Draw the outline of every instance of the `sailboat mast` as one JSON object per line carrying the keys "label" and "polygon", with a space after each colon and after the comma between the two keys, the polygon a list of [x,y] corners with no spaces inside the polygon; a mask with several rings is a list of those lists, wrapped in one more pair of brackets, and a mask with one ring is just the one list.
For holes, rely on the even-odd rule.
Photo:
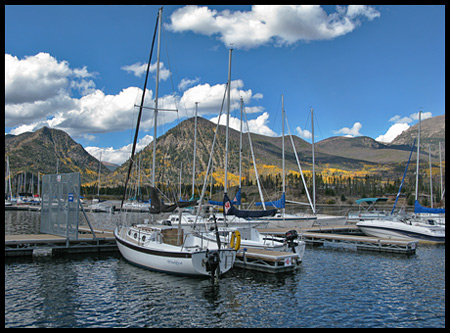
{"label": "sailboat mast", "polygon": [[151,62],[153,51],[154,43],[158,25],[162,10],[161,8],[157,18],[156,24],[153,36],[151,49],[145,77],[144,86],[138,116],[136,128],[133,144],[130,160],[130,162],[124,187],[123,195],[121,203],[121,208],[123,207],[123,203],[125,199],[127,188],[128,183],[133,163],[135,151],[138,135],[140,123],[141,115],[142,117],[143,106],[145,98],[145,94],[148,80],[148,76],[150,69]]}
{"label": "sailboat mast", "polygon": [[316,202],[315,183],[315,161],[314,142],[314,133],[313,108],[311,108],[311,113],[312,133],[312,163],[313,191],[313,213],[316,214]]}
{"label": "sailboat mast", "polygon": [[[283,174],[282,183],[282,193],[285,194],[285,186],[286,188],[285,181],[285,127],[284,129],[285,123],[285,119],[284,100],[284,96],[283,94],[281,95],[282,99],[282,170]],[[285,206],[283,206],[282,209],[282,216],[286,215],[285,214]]]}
{"label": "sailboat mast", "polygon": [[99,168],[98,175],[98,190],[97,197],[100,198],[99,193],[100,186],[100,182],[101,166],[102,152],[100,152]]}
{"label": "sailboat mast", "polygon": [[433,194],[432,177],[432,171],[431,154],[431,148],[430,144],[428,144],[429,156],[429,168],[430,176],[429,174],[430,182],[430,198],[431,206],[429,207],[433,208]]}
{"label": "sailboat mast", "polygon": [[441,147],[441,142],[439,142],[439,155],[440,171],[440,189],[441,199],[442,201],[443,193],[443,185],[442,168],[442,164]]}
{"label": "sailboat mast", "polygon": [[226,196],[227,192],[227,185],[228,179],[227,175],[228,171],[228,155],[229,133],[229,126],[230,104],[230,97],[231,75],[231,68],[232,50],[234,49],[230,49],[229,52],[228,76],[227,95],[227,104],[226,125],[226,134],[225,155],[225,168],[224,189],[224,193]]}
{"label": "sailboat mast", "polygon": [[158,13],[158,29],[157,52],[157,58],[156,77],[155,98],[154,121],[154,125],[153,148],[152,171],[152,185],[156,187],[155,180],[155,176],[156,154],[156,149],[157,127],[158,103],[159,86],[160,58],[160,50],[161,34],[161,30],[162,12],[163,8],[161,6]]}
{"label": "sailboat mast", "polygon": [[195,183],[196,162],[196,150],[197,130],[197,122],[198,106],[198,102],[195,102],[195,118],[194,139],[194,145],[193,162],[192,181],[192,193],[191,200],[193,200],[194,199]]}
{"label": "sailboat mast", "polygon": [[241,187],[242,179],[242,134],[243,116],[243,99],[241,96],[240,103],[240,134],[239,153],[239,190]]}
{"label": "sailboat mast", "polygon": [[7,171],[8,183],[9,199],[10,200],[12,199],[12,195],[11,180],[11,176],[9,162],[9,156],[7,156]]}
{"label": "sailboat mast", "polygon": [[421,123],[421,112],[423,111],[419,111],[419,115],[418,137],[417,151],[416,164],[416,181],[415,196],[415,200],[418,201],[418,189],[419,171],[419,163],[420,145],[420,141]]}

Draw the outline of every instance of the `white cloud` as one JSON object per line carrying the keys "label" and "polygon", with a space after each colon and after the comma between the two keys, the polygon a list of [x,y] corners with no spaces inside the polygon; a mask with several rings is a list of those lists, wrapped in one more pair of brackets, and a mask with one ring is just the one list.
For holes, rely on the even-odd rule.
{"label": "white cloud", "polygon": [[[104,161],[120,165],[124,163],[128,159],[130,158],[132,147],[132,143],[128,144],[128,145],[115,149],[112,147],[102,148],[90,146],[85,148],[88,153],[98,159],[100,158],[100,153],[102,156],[102,161]],[[140,151],[150,144],[153,140],[153,136],[147,135],[137,141],[136,149],[136,153]]]}
{"label": "white cloud", "polygon": [[[421,117],[422,122],[424,120],[432,117],[432,113],[430,112],[422,112]],[[409,115],[413,120],[418,121],[419,119],[419,112]]]}
{"label": "white cloud", "polygon": [[72,73],[66,61],[59,62],[47,53],[39,53],[38,55],[26,57],[22,60],[5,53],[5,105],[37,102],[44,101],[59,95],[61,90],[67,88],[69,83],[68,76]]}
{"label": "white cloud", "polygon": [[[74,139],[81,138],[93,140],[96,134],[134,129],[138,110],[134,105],[141,103],[142,89],[135,87],[128,87],[116,94],[107,94],[96,88],[93,79],[96,73],[89,73],[86,67],[72,70],[66,61],[58,61],[47,53],[40,53],[35,56],[26,57],[21,60],[5,53],[5,127],[11,127],[10,134],[17,134],[36,130],[44,126],[60,129],[66,132]],[[195,102],[199,102],[199,115],[204,116],[219,113],[225,91],[226,84],[210,85],[206,83],[194,86],[184,91],[182,96],[165,95],[159,97],[159,109],[179,109],[179,112],[159,112],[158,124],[162,125],[194,115]],[[231,83],[231,110],[239,109],[241,96],[248,105],[253,99],[260,100],[263,94],[253,94],[252,90],[244,90],[244,81],[236,80]],[[150,131],[153,127],[153,112],[145,110],[142,115],[140,127],[141,131]],[[144,105],[148,107],[154,107],[153,90],[147,90]],[[247,106],[248,113],[263,112],[263,108],[259,106]],[[105,150],[105,160],[115,153],[120,154],[120,150]],[[78,98],[72,96],[72,88],[79,89],[83,94]],[[190,80],[189,84],[195,84],[197,80]],[[122,156],[114,159],[123,160]],[[112,157],[111,162],[115,163]]]}
{"label": "white cloud", "polygon": [[[394,124],[390,126],[386,133],[378,136],[375,140],[381,142],[388,143],[392,142],[395,138],[410,127],[412,122],[417,121],[419,116],[419,112],[418,112],[410,115],[411,116],[406,116],[402,117],[398,115],[393,116],[389,120],[389,122],[393,122]],[[432,117],[432,112],[422,112],[421,120],[427,119]]]}
{"label": "white cloud", "polygon": [[[248,129],[250,132],[268,136],[276,136],[277,134],[268,126],[268,122],[269,114],[265,112],[259,116],[255,119],[248,120]],[[240,130],[240,119],[230,116],[229,123],[230,128],[232,128],[238,131]],[[226,117],[224,113],[220,118],[220,124],[226,126]],[[210,121],[217,124],[219,116],[210,119]],[[247,132],[247,126],[244,122],[243,127],[243,132]]]}
{"label": "white cloud", "polygon": [[[179,117],[186,117],[193,116],[193,111],[195,107],[195,103],[199,102],[198,108],[199,116],[214,114],[218,114],[224,97],[226,84],[217,84],[212,86],[207,83],[188,88],[180,99],[179,104],[180,108],[179,113]],[[242,97],[245,104],[249,104],[254,99],[261,99],[263,94],[253,94],[252,90],[243,90],[244,84],[243,80],[235,80],[231,82],[230,97],[231,104],[230,107],[230,111],[236,110],[240,110],[240,98]],[[246,107],[249,113],[261,112],[265,109],[260,106],[255,106],[251,107]],[[226,101],[224,106],[226,108]]]}
{"label": "white cloud", "polygon": [[[148,64],[139,62],[136,63],[131,65],[123,66],[122,65],[121,69],[133,74],[137,77],[141,77],[142,76],[146,73]],[[160,80],[164,81],[168,79],[170,76],[170,70],[166,69],[163,62],[160,62]],[[156,63],[150,65],[150,73],[156,73]]]}
{"label": "white cloud", "polygon": [[392,142],[395,138],[410,127],[407,123],[395,123],[394,125],[390,126],[390,127],[387,132],[383,135],[378,136],[375,140],[381,142],[388,143]]}
{"label": "white cloud", "polygon": [[344,7],[336,6],[336,12],[329,14],[319,5],[253,5],[250,11],[235,11],[225,10],[220,12],[195,5],[188,5],[173,12],[170,18],[171,22],[165,26],[170,30],[176,32],[190,31],[209,36],[216,35],[227,47],[231,44],[237,48],[251,48],[275,42],[277,46],[293,44],[299,41],[322,40],[332,39],[346,34],[352,31],[361,23],[359,18],[366,18],[370,20],[380,16],[379,12],[371,6],[361,5]]}
{"label": "white cloud", "polygon": [[179,82],[178,89],[179,91],[183,91],[187,89],[187,88],[196,84],[200,81],[200,78],[196,77],[198,78],[196,78],[192,80],[187,78],[183,78],[180,83]]}
{"label": "white cloud", "polygon": [[344,134],[344,136],[353,137],[357,136],[361,136],[362,134],[359,132],[362,127],[362,124],[359,122],[355,122],[352,128],[344,127],[339,130],[335,131],[332,131],[336,134]]}
{"label": "white cloud", "polygon": [[301,138],[306,139],[310,139],[312,138],[312,134],[309,130],[305,129],[303,130],[299,125],[296,129],[296,131],[299,135]]}

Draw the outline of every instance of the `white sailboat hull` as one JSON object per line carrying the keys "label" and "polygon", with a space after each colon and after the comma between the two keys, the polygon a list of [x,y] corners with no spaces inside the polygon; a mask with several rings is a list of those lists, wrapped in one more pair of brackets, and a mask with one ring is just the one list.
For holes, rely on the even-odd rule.
{"label": "white sailboat hull", "polygon": [[[118,248],[121,254],[128,262],[147,269],[176,275],[197,276],[210,276],[211,272],[207,268],[208,255],[213,251],[198,247],[193,247],[192,250],[178,246],[155,242],[149,242],[142,244],[133,240],[126,236],[126,228],[115,228],[114,234]],[[225,273],[232,268],[235,259],[236,251],[231,249],[222,249],[218,252],[220,260],[219,265],[221,274]]]}

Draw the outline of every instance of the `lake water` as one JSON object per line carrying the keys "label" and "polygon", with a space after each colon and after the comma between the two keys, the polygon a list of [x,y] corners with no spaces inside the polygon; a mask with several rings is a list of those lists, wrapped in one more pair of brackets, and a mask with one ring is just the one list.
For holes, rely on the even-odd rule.
{"label": "lake water", "polygon": [[[51,257],[45,256],[5,260],[5,327],[409,327],[445,327],[445,245],[427,246],[420,244],[415,255],[384,254],[329,247],[319,248],[307,247],[301,267],[295,272],[276,275],[238,269],[233,269],[217,282],[207,279],[179,277],[149,271],[131,265],[122,259],[119,253],[96,255],[69,255],[65,257]],[[5,211],[5,234],[39,233],[39,212]],[[113,227],[116,222],[138,217],[143,218],[144,214],[98,214],[90,214],[94,227]]]}

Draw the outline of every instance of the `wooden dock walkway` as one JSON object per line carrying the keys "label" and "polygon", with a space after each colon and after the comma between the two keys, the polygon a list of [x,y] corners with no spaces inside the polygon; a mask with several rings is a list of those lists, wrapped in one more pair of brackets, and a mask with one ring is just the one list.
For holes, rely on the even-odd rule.
{"label": "wooden dock walkway", "polygon": [[117,251],[117,247],[113,234],[109,232],[97,232],[95,229],[96,237],[90,233],[82,234],[75,240],[60,236],[45,234],[39,234],[5,235],[5,257],[16,256],[30,256],[42,250],[50,251],[52,254],[71,253],[109,252],[112,251]]}
{"label": "wooden dock walkway", "polygon": [[[307,244],[320,245],[349,246],[354,247],[358,250],[411,254],[415,254],[419,240],[394,239],[371,237],[366,236],[362,234],[357,226],[353,225],[341,225],[339,226],[330,226],[301,228],[295,229]],[[258,229],[260,233],[280,236],[284,235],[287,231],[293,229],[285,228],[278,228],[274,229]]]}

